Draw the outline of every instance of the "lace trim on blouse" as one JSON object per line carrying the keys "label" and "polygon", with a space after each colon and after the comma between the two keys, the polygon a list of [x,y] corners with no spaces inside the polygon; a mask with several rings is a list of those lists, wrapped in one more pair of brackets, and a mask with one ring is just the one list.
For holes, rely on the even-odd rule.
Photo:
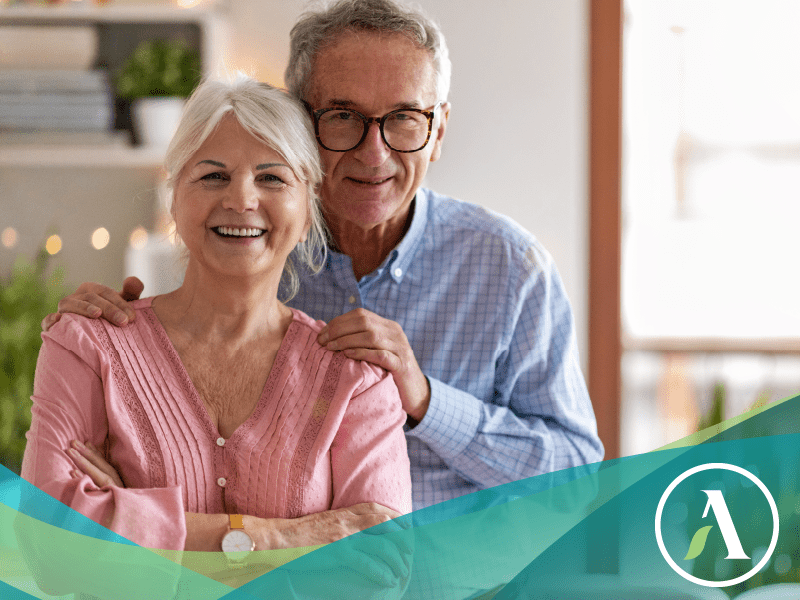
{"label": "lace trim on blouse", "polygon": [[156,488],[166,487],[166,473],[163,456],[156,438],[155,431],[145,411],[141,401],[135,392],[128,375],[122,363],[119,353],[103,323],[101,320],[92,320],[91,324],[102,346],[110,360],[111,369],[119,386],[125,407],[134,426],[138,440],[145,453],[148,466],[149,487]]}

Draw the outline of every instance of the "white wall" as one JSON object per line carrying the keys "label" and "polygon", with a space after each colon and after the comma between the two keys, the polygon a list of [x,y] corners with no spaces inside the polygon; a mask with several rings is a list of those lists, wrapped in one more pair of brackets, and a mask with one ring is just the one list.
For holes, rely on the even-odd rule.
{"label": "white wall", "polygon": [[[452,109],[442,159],[429,170],[427,183],[437,191],[482,205],[510,216],[536,235],[554,256],[575,309],[582,358],[585,365],[587,342],[588,237],[588,139],[587,117],[588,3],[584,0],[422,0],[418,3],[440,23],[447,39],[453,64]],[[300,0],[235,0],[229,8],[232,30],[230,64],[271,82],[280,84],[288,52],[289,29],[306,4]]]}
{"label": "white wall", "polygon": [[[587,265],[587,1],[581,0],[421,0],[421,5],[440,22],[447,38],[454,67],[451,94],[452,109],[442,159],[430,169],[427,183],[437,191],[483,205],[512,217],[537,236],[555,257],[575,309],[582,357],[586,361]],[[143,171],[42,169],[0,170],[4,213],[0,229],[11,224],[21,232],[19,245],[11,251],[0,247],[0,269],[7,270],[18,251],[31,256],[51,226],[57,225],[66,245],[54,262],[65,265],[70,286],[92,278],[117,287],[123,278],[122,255],[129,231],[138,225],[151,226],[154,182],[153,172]],[[264,80],[280,84],[288,53],[289,30],[305,6],[305,0],[229,0],[226,11],[230,29],[228,67],[243,69]],[[112,232],[112,245],[99,252],[88,247],[88,234],[102,225]]]}

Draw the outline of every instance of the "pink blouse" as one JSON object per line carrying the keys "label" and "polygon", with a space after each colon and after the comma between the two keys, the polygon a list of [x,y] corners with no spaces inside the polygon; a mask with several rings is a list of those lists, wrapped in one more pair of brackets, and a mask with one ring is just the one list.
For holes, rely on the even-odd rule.
{"label": "pink blouse", "polygon": [[[343,354],[324,349],[315,340],[323,324],[296,309],[261,396],[251,416],[226,440],[219,435],[171,342],[152,309],[151,298],[135,301],[136,319],[126,327],[66,314],[43,338],[35,379],[31,425],[21,475],[55,498],[128,539],[145,547],[183,550],[186,535],[184,512],[290,518],[364,502],[376,502],[402,513],[411,511],[411,488],[408,457],[402,426],[406,419],[392,375],[367,363],[347,359]],[[75,480],[68,473],[75,467],[66,452],[73,439],[93,442],[117,470],[127,487],[96,487],[87,475]]]}

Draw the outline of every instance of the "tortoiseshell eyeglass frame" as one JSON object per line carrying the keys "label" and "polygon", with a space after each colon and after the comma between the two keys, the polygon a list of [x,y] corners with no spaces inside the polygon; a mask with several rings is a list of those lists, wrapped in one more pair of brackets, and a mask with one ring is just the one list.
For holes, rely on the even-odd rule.
{"label": "tortoiseshell eyeglass frame", "polygon": [[[425,148],[429,142],[432,130],[432,125],[436,109],[440,107],[444,102],[440,101],[429,110],[418,109],[414,108],[403,108],[392,111],[380,117],[367,117],[361,113],[352,109],[337,107],[332,107],[314,110],[308,102],[303,101],[304,106],[306,107],[313,119],[315,135],[318,142],[321,146],[327,150],[335,152],[347,152],[356,148],[362,144],[367,135],[370,123],[378,123],[383,142],[394,151],[404,153],[410,153],[417,152]],[[334,110],[347,111],[359,117],[364,124],[362,136],[357,143],[348,149],[342,150],[330,148],[324,144],[320,138],[319,127],[319,118],[325,113]],[[426,139],[419,148],[412,150],[400,150],[393,147],[386,139],[384,131],[384,124],[391,115],[401,112],[408,112],[410,111],[420,113],[427,118],[428,125]]]}

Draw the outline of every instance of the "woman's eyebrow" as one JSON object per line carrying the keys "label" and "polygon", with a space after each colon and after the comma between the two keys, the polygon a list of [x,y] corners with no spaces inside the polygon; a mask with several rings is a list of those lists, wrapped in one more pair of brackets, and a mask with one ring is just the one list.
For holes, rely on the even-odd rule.
{"label": "woman's eyebrow", "polygon": [[210,164],[221,168],[225,168],[225,164],[217,161],[207,159],[205,160],[200,161],[195,165],[197,166],[201,164]]}
{"label": "woman's eyebrow", "polygon": [[256,170],[260,170],[265,169],[272,167],[284,167],[289,168],[288,165],[281,163],[264,163],[256,166]]}

